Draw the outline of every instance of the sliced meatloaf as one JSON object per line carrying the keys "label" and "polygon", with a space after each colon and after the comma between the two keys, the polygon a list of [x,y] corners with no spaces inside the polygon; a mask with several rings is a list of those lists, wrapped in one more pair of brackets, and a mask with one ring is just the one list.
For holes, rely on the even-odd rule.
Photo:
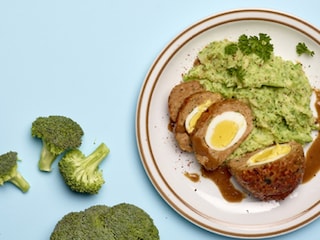
{"label": "sliced meatloaf", "polygon": [[204,89],[200,83],[199,81],[190,81],[188,82],[183,82],[175,86],[174,86],[169,95],[168,100],[168,108],[169,112],[170,120],[171,123],[175,123],[181,106],[186,98],[191,95],[197,92],[204,91]]}
{"label": "sliced meatloaf", "polygon": [[[278,151],[280,150],[269,148],[255,151],[244,156],[239,159],[231,160],[228,163],[229,171],[243,188],[256,198],[264,201],[275,200],[283,200],[301,183],[305,168],[305,160],[303,148],[301,144],[295,142],[291,142],[285,145],[274,146],[273,148],[279,147],[280,146],[289,147],[288,151],[283,157],[283,154],[271,161],[263,162],[264,158],[268,159],[268,155],[270,155],[270,151]],[[256,162],[259,164],[253,164],[251,160],[255,157],[260,158],[260,162]]]}
{"label": "sliced meatloaf", "polygon": [[197,120],[201,115],[205,111],[206,111],[209,106],[218,101],[222,101],[222,95],[218,93],[215,93],[207,91],[202,91],[193,94],[186,98],[183,103],[178,113],[176,124],[174,130],[175,137],[179,146],[183,151],[192,152],[192,146],[190,138],[190,135],[194,129]]}
{"label": "sliced meatloaf", "polygon": [[[226,100],[220,101],[213,104],[203,113],[197,122],[195,129],[190,136],[194,153],[196,158],[199,162],[202,165],[208,170],[214,170],[223,163],[230,155],[246,138],[253,129],[253,124],[252,113],[250,107],[245,103],[241,101],[233,99],[228,99]],[[243,131],[236,140],[235,142],[223,149],[215,149],[209,146],[207,139],[206,141],[209,131],[214,132],[214,129],[211,128],[212,122],[216,121],[215,119],[225,115],[225,113],[229,113],[236,114],[240,115],[245,122],[245,126],[241,126]],[[224,134],[230,134],[230,130],[227,126],[225,129],[222,129],[221,138],[225,138]]]}

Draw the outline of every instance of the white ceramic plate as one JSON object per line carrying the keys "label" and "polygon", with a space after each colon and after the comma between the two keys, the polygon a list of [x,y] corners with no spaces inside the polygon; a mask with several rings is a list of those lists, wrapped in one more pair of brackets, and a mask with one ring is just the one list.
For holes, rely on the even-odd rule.
{"label": "white ceramic plate", "polygon": [[[261,9],[247,9],[227,12],[209,17],[189,27],[170,42],[155,61],[147,75],[142,87],[137,107],[136,126],[137,141],[143,165],[151,181],[164,200],[181,215],[198,226],[218,234],[240,238],[260,238],[281,235],[304,226],[319,217],[320,203],[320,175],[316,176],[309,182],[300,186],[285,200],[281,202],[262,202],[247,198],[240,203],[231,203],[224,200],[219,191],[212,181],[204,178],[197,182],[193,182],[184,175],[185,172],[200,173],[200,168],[193,155],[180,152],[168,127],[169,119],[167,109],[167,100],[172,87],[182,80],[181,75],[191,68],[198,52],[211,41],[227,39],[236,41],[241,34],[254,35],[261,33],[267,33],[272,38],[275,54],[281,56],[285,59],[302,62],[306,73],[313,87],[320,88],[320,30],[302,20],[284,13]],[[295,47],[298,42],[305,42],[309,48],[315,51],[315,56],[311,58],[296,56]]]}

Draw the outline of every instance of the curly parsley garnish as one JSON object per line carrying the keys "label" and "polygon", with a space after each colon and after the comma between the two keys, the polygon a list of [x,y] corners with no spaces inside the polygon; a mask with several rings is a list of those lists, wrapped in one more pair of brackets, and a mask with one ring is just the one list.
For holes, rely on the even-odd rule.
{"label": "curly parsley garnish", "polygon": [[314,56],[315,53],[308,48],[304,42],[299,42],[296,46],[296,51],[299,56],[303,55],[301,54],[306,54],[310,56]]}
{"label": "curly parsley garnish", "polygon": [[252,54],[253,53],[255,54],[265,61],[269,60],[273,51],[273,45],[269,42],[271,42],[271,38],[267,34],[261,33],[259,33],[259,36],[252,36],[248,37],[248,36],[244,34],[239,37],[238,44],[239,49],[246,55]]}
{"label": "curly parsley garnish", "polygon": [[243,66],[235,66],[237,67],[232,67],[227,69],[227,71],[228,75],[232,77],[236,77],[239,81],[243,81],[244,79],[245,74],[245,70],[241,67]]}
{"label": "curly parsley garnish", "polygon": [[238,49],[238,47],[237,43],[231,43],[225,47],[225,54],[230,55],[232,55],[236,54],[236,53]]}
{"label": "curly parsley garnish", "polygon": [[244,34],[239,37],[237,43],[232,43],[225,47],[225,53],[229,55],[233,55],[237,52],[238,48],[243,54],[247,55],[251,54],[255,54],[263,60],[266,61],[270,59],[273,52],[273,44],[271,44],[271,39],[268,35],[263,33],[259,33],[259,36],[248,36]]}

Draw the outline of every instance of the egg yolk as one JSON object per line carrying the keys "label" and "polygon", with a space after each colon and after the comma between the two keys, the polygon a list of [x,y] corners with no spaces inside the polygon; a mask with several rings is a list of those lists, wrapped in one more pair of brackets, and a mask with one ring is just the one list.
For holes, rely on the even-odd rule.
{"label": "egg yolk", "polygon": [[274,161],[288,154],[291,150],[291,146],[288,144],[278,144],[274,146],[273,146],[259,152],[248,159],[247,164],[250,166],[255,165],[262,164]]}
{"label": "egg yolk", "polygon": [[210,140],[212,145],[218,148],[223,148],[229,145],[230,143],[235,137],[239,129],[239,125],[235,122],[230,120],[226,120],[219,122],[216,126]]}
{"label": "egg yolk", "polygon": [[191,133],[194,129],[196,124],[202,113],[208,109],[208,107],[213,103],[209,100],[204,103],[200,105],[193,109],[193,110],[187,117],[185,123],[185,127],[188,133]]}
{"label": "egg yolk", "polygon": [[209,124],[206,131],[205,137],[205,141],[210,148],[217,151],[223,151],[237,143],[241,138],[245,132],[247,128],[247,123],[245,117],[241,113],[234,111],[226,111],[214,117]]}

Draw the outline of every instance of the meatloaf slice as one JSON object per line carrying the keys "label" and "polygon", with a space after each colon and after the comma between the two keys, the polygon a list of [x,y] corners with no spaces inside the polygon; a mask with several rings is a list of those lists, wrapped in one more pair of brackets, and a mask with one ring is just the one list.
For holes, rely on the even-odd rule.
{"label": "meatloaf slice", "polygon": [[240,185],[254,197],[263,201],[276,200],[283,200],[301,183],[305,168],[305,158],[303,148],[301,144],[294,142],[287,143],[290,147],[289,152],[283,156],[272,161],[264,163],[263,161],[259,164],[250,165],[249,159],[253,156],[257,156],[258,153],[263,154],[264,149],[255,151],[244,156],[239,159],[231,160],[228,162],[229,172],[233,175]]}
{"label": "meatloaf slice", "polygon": [[[213,104],[203,113],[197,122],[196,127],[192,134],[190,136],[194,153],[196,158],[200,164],[204,166],[208,170],[214,170],[223,163],[230,155],[246,138],[252,130],[253,126],[252,113],[250,107],[245,103],[241,101],[233,99],[229,99],[220,101]],[[243,132],[237,140],[225,149],[221,150],[214,149],[208,145],[206,139],[207,131],[213,131],[209,127],[212,121],[216,118],[224,114],[226,112],[239,113],[245,120],[246,125]],[[224,134],[229,134],[229,129],[223,129]]]}
{"label": "meatloaf slice", "polygon": [[[206,111],[209,106],[214,103],[222,100],[222,95],[218,93],[215,93],[207,91],[203,91],[201,92],[197,92],[186,98],[181,107],[178,113],[176,124],[174,130],[175,137],[179,146],[183,151],[192,152],[192,146],[189,134],[193,131],[196,122],[203,112]],[[187,123],[190,126],[186,126]]]}
{"label": "meatloaf slice", "polygon": [[173,87],[168,98],[168,105],[170,120],[171,123],[175,123],[181,106],[186,98],[194,93],[202,91],[204,91],[204,89],[200,83],[199,81],[191,81],[187,82],[183,82]]}

